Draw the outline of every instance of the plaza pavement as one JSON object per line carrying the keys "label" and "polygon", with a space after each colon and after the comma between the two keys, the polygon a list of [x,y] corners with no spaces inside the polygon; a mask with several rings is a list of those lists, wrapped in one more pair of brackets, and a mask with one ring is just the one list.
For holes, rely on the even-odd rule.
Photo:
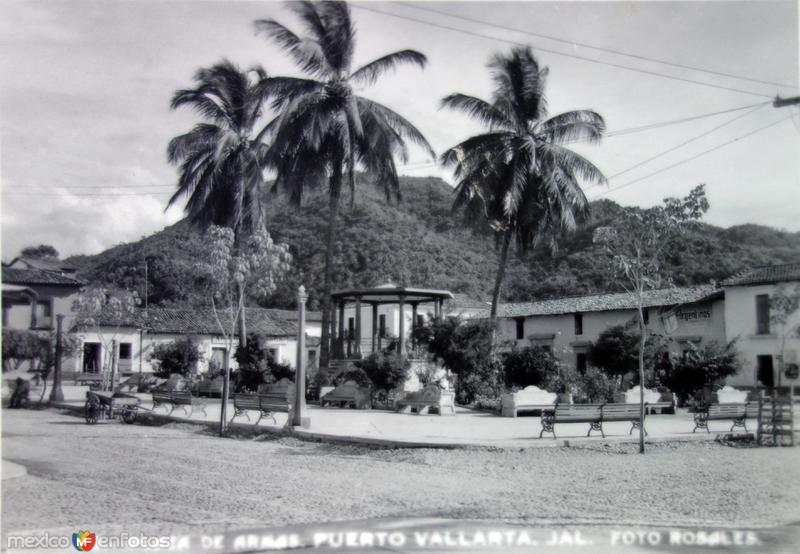
{"label": "plaza pavement", "polygon": [[[553,447],[586,443],[638,442],[638,430],[629,435],[630,423],[612,422],[604,423],[605,439],[596,431],[587,439],[588,423],[556,424],[557,440],[547,435],[539,439],[540,418],[531,416],[514,418],[502,417],[489,413],[456,407],[456,415],[426,415],[406,414],[380,410],[361,410],[321,407],[310,404],[306,410],[311,424],[306,428],[295,428],[291,431],[296,437],[318,440],[350,442],[402,447],[449,447],[512,448]],[[692,415],[684,409],[678,409],[676,414],[648,415],[646,419],[647,442],[713,440],[730,432],[731,421],[710,421],[710,434],[702,430],[692,433],[694,426]],[[167,417],[169,409],[161,406],[151,413],[152,403],[150,394],[136,394],[141,400],[142,414],[151,414],[156,418],[214,426],[219,420],[221,406],[219,399],[204,399],[207,403],[205,415],[197,408],[189,418],[180,407]],[[252,423],[258,418],[258,412],[250,412],[250,421],[244,416],[237,417],[231,428],[274,433],[284,432],[288,415],[283,413],[275,414],[276,422],[264,417],[257,426]],[[77,391],[65,391],[65,401],[57,406],[82,414],[85,392]],[[755,433],[756,420],[747,420],[748,432]],[[234,415],[232,400],[228,406],[228,421]]]}

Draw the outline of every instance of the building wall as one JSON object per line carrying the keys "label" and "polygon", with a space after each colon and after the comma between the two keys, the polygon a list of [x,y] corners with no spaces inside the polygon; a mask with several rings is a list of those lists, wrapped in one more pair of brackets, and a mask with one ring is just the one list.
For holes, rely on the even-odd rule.
{"label": "building wall", "polygon": [[[768,334],[757,334],[756,305],[756,296],[763,294],[772,295],[777,287],[773,285],[739,286],[725,288],[725,323],[729,340],[737,339],[736,345],[742,366],[740,373],[727,381],[730,385],[752,386],[757,384],[757,356],[773,356],[774,380],[776,385],[778,381],[781,330],[771,323]],[[800,355],[800,340],[795,332],[794,337],[787,337],[785,348],[785,363],[798,363]],[[786,329],[795,328],[800,324],[800,310],[790,318]],[[788,384],[787,380],[781,375],[781,384]],[[797,286],[796,282],[790,283],[791,287]]]}
{"label": "building wall", "polygon": [[[575,334],[575,313],[524,317],[524,338],[517,340],[516,318],[499,318],[499,341],[505,348],[533,346],[548,346],[558,358],[567,363],[576,364],[578,353],[586,353],[591,343],[597,340],[599,334],[611,326],[622,325],[635,320],[637,315],[635,310],[610,310],[582,313],[582,335]],[[699,346],[713,340],[719,342],[725,341],[725,319],[724,302],[720,300],[683,305],[676,310],[677,327],[669,333],[661,316],[670,312],[666,309],[649,308],[649,318],[648,329],[650,333],[667,336],[673,339],[669,346],[670,351],[677,353],[690,348],[689,343]]]}
{"label": "building wall", "polygon": [[[55,329],[56,314],[71,315],[73,302],[79,293],[75,288],[60,286],[35,286],[28,286],[38,294],[38,300],[42,301],[51,300],[52,328]],[[32,319],[32,306],[30,302],[4,302],[4,308],[6,320],[6,327],[10,329],[23,330],[31,329]]]}

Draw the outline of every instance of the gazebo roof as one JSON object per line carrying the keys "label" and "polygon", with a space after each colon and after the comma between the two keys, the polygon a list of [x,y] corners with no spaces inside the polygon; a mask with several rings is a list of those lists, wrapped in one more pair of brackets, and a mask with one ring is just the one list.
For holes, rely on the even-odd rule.
{"label": "gazebo roof", "polygon": [[448,291],[442,290],[402,287],[390,284],[377,287],[367,288],[355,288],[338,290],[331,293],[331,298],[343,301],[354,301],[359,298],[368,303],[399,303],[401,296],[406,303],[425,302],[439,300],[452,299],[453,295]]}

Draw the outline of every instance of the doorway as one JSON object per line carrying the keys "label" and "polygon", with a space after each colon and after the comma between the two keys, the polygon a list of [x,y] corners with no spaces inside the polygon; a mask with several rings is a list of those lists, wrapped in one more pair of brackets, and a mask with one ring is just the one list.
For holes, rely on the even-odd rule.
{"label": "doorway", "polygon": [[101,343],[97,342],[87,342],[83,344],[83,360],[82,371],[86,373],[98,373],[102,367],[101,350]]}

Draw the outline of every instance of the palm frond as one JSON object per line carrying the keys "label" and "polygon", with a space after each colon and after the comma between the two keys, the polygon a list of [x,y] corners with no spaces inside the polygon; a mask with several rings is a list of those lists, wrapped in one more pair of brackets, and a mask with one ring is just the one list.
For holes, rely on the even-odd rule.
{"label": "palm frond", "polygon": [[408,49],[392,53],[377,59],[355,70],[348,79],[352,82],[365,85],[371,85],[375,84],[378,78],[388,71],[393,70],[399,65],[405,63],[417,64],[423,70],[427,62],[427,58],[418,51]]}
{"label": "palm frond", "polygon": [[539,137],[549,142],[559,143],[581,141],[595,143],[600,141],[605,131],[605,123],[602,117],[594,111],[588,110],[576,110],[556,115],[540,124],[534,131]]}
{"label": "palm frond", "polygon": [[320,44],[314,41],[300,38],[285,26],[272,19],[262,19],[254,22],[257,34],[263,34],[272,39],[287,52],[301,68],[305,73],[323,75],[329,72],[330,68]]}
{"label": "palm frond", "polygon": [[411,141],[422,148],[435,160],[436,154],[431,146],[419,130],[407,120],[389,108],[381,104],[362,97],[358,97],[359,110],[371,110],[381,117],[390,125],[402,136],[406,139]]}

